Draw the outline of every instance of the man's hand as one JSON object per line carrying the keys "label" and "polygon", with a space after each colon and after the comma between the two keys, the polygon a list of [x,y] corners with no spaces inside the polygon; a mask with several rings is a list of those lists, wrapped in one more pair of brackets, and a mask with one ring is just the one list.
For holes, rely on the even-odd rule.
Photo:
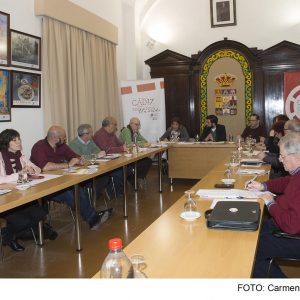
{"label": "man's hand", "polygon": [[68,167],[72,167],[79,164],[80,165],[84,165],[84,159],[79,158],[75,157],[77,158],[72,158],[69,162],[68,164],[70,166]]}
{"label": "man's hand", "polygon": [[207,141],[212,140],[213,142],[213,137],[211,133],[209,133],[205,139],[205,141]]}
{"label": "man's hand", "polygon": [[256,191],[260,191],[264,190],[264,187],[262,183],[255,181],[251,181],[251,180],[246,182],[244,187],[249,190]]}
{"label": "man's hand", "polygon": [[104,157],[106,154],[106,152],[104,151],[100,151],[98,154],[99,159],[100,157]]}
{"label": "man's hand", "polygon": [[268,192],[264,193],[261,197],[264,201],[265,205],[268,205],[269,203],[274,201],[274,197],[272,193]]}
{"label": "man's hand", "polygon": [[263,152],[259,152],[257,155],[258,158],[262,160],[265,158],[266,154]]}

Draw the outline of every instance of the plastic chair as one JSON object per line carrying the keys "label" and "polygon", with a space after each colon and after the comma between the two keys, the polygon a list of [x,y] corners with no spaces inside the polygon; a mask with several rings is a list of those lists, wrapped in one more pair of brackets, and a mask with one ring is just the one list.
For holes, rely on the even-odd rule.
{"label": "plastic chair", "polygon": [[[300,258],[296,258],[278,257],[271,257],[270,260],[267,273],[267,277],[270,278],[270,276],[271,270],[273,265],[277,265],[283,262],[292,262],[299,263],[299,268],[300,266]],[[300,240],[300,234],[291,234],[278,230],[276,230],[272,232],[273,236],[277,237],[278,238],[286,238],[296,240]]]}

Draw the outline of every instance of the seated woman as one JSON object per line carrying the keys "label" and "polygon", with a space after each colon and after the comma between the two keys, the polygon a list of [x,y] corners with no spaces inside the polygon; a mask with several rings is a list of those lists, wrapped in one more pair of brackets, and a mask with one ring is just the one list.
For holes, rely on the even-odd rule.
{"label": "seated woman", "polygon": [[[26,158],[21,151],[22,149],[22,145],[20,135],[16,130],[10,129],[6,129],[0,133],[0,187],[13,189],[16,185],[20,171],[30,174],[38,174],[41,170]],[[31,202],[31,203],[17,207],[6,212],[0,214],[1,218],[7,219],[7,226],[3,233],[3,239],[5,244],[11,247],[12,250],[17,251],[24,251],[25,248],[18,243],[16,239],[16,235],[30,228],[37,226],[38,222],[44,219],[47,213],[39,206],[37,202]]]}
{"label": "seated woman", "polygon": [[175,140],[176,139],[178,141],[188,141],[189,139],[189,135],[186,128],[183,126],[179,118],[175,117],[171,119],[171,125],[167,130],[160,138],[160,140],[169,141]]}

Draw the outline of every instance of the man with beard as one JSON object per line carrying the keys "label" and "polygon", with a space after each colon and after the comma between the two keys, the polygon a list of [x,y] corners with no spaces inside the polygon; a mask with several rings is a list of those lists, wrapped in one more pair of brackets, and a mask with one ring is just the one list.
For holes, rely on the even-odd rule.
{"label": "man with beard", "polygon": [[204,127],[203,132],[200,138],[201,141],[214,141],[212,142],[226,141],[226,130],[224,125],[218,124],[218,118],[214,115],[210,115],[206,117],[206,126]]}
{"label": "man with beard", "polygon": [[[84,160],[78,155],[72,151],[68,145],[66,145],[66,132],[61,126],[53,126],[49,128],[46,138],[35,143],[31,151],[31,161],[44,171],[48,171],[69,168],[78,165],[84,165]],[[95,230],[111,216],[112,209],[98,212],[91,206],[88,196],[87,191],[84,186],[80,188],[80,212],[82,217],[89,225],[92,230]],[[72,208],[74,208],[73,188],[69,188],[51,195],[50,198],[60,202],[65,202]]]}

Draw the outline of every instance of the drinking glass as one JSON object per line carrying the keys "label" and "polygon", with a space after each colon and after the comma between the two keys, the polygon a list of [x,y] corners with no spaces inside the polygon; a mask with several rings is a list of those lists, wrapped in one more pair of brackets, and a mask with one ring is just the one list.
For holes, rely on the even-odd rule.
{"label": "drinking glass", "polygon": [[95,164],[97,159],[97,155],[95,154],[91,154],[90,157],[90,161],[91,165],[94,165]]}
{"label": "drinking glass", "polygon": [[199,134],[196,134],[195,139],[196,142],[199,142],[200,138]]}
{"label": "drinking glass", "polygon": [[185,191],[186,196],[187,194],[187,200],[184,205],[184,211],[187,212],[195,212],[197,211],[197,207],[195,202],[192,197],[195,193],[195,191],[191,190],[186,190],[188,191]]}
{"label": "drinking glass", "polygon": [[144,278],[148,278],[146,274],[142,271],[146,268],[146,265],[144,257],[142,255],[136,254],[137,255],[133,255],[130,259],[133,266],[134,272],[134,278],[140,279]]}
{"label": "drinking glass", "polygon": [[226,179],[230,179],[232,174],[232,171],[230,169],[226,169],[224,172],[225,177]]}

